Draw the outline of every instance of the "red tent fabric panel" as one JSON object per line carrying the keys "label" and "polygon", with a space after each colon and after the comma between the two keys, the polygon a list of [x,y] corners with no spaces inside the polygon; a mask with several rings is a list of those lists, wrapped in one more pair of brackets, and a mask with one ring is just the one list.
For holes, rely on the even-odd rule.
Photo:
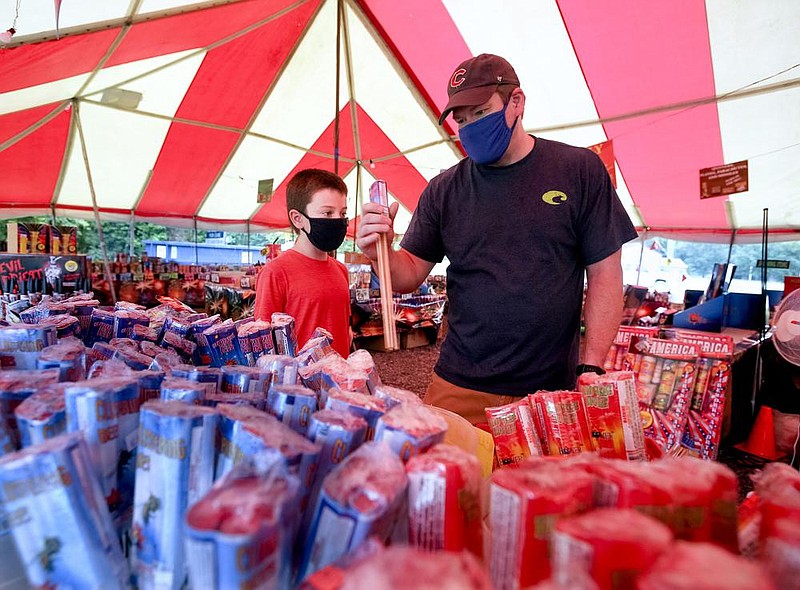
{"label": "red tent fabric panel", "polygon": [[[655,106],[715,95],[715,89],[705,8],[703,0],[682,3],[638,4],[618,0],[599,4],[590,0],[569,1],[559,0],[559,7],[588,85],[601,118],[644,110]],[[722,199],[699,201],[699,170],[689,162],[706,162],[708,167],[722,163],[723,157],[718,114],[715,105],[705,105],[604,124],[608,138],[613,139],[616,156],[631,194],[646,196],[637,200],[644,222],[657,216],[660,225],[679,227],[685,222],[685,210],[691,208],[708,228],[728,227]],[[598,22],[613,24],[613,28],[596,26]],[[669,125],[658,125],[664,119],[669,119]],[[680,146],[678,153],[669,146]]]}
{"label": "red tent fabric panel", "polygon": [[[0,153],[0,194],[7,195],[4,206],[14,206],[34,203],[41,204],[43,195],[53,195],[59,174],[70,127],[71,111],[62,111],[42,127]],[[6,140],[40,120],[56,108],[56,103],[27,110],[0,116],[0,141]]]}
{"label": "red tent fabric panel", "polygon": [[21,46],[10,49],[0,48],[0,92],[6,92],[54,81],[89,72],[96,66],[117,35],[118,30],[114,29],[65,38],[55,41]]}
{"label": "red tent fabric panel", "polygon": [[[283,17],[209,52],[204,59],[175,117],[240,128],[244,128],[258,107],[262,98],[274,81],[285,59],[305,27],[316,5],[312,1]],[[146,214],[161,211],[165,202],[170,202],[170,211],[189,216],[194,215],[214,182],[239,138],[235,133],[173,123],[158,158],[152,178],[137,210]],[[185,179],[185,169],[197,170],[187,185]],[[175,202],[174,195],[181,195],[181,202]]]}

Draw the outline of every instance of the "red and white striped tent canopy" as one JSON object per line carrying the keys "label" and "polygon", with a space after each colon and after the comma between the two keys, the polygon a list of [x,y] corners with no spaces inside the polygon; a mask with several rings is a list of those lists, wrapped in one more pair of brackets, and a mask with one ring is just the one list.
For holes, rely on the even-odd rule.
{"label": "red and white striped tent canopy", "polygon": [[[406,224],[428,180],[463,157],[454,126],[435,123],[446,101],[446,83],[455,65],[467,57],[488,51],[504,56],[515,66],[528,99],[523,127],[536,135],[586,147],[612,139],[619,193],[633,222],[651,235],[727,240],[735,230],[737,240],[758,239],[766,206],[774,235],[796,239],[800,228],[800,1],[684,0],[657,3],[616,0],[241,0],[187,4],[179,0],[17,0],[5,0],[0,7],[0,31],[16,23],[17,34],[0,51],[0,217],[47,213],[87,217],[93,215],[93,195],[102,218],[242,230],[286,227],[284,186],[295,170],[307,167],[334,169],[338,135],[338,170],[350,187],[352,216],[374,178],[386,179],[391,195],[401,203],[400,226]],[[749,163],[749,191],[700,200],[699,169],[742,161]],[[257,203],[258,182],[273,178],[275,191],[268,203]],[[57,39],[54,5],[60,5],[60,35]]]}

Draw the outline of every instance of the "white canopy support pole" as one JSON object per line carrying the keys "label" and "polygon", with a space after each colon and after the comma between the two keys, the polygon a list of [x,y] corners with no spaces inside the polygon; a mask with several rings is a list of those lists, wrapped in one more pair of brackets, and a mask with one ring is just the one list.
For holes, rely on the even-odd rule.
{"label": "white canopy support pole", "polygon": [[96,194],[90,167],[86,145],[80,114],[80,103],[76,98],[73,103],[76,125],[79,135],[83,159],[87,176],[95,219],[103,258],[104,274],[109,286],[112,301],[115,305],[117,300],[108,258],[107,250],[97,203]]}
{"label": "white canopy support pole", "polygon": [[197,215],[193,215],[194,235],[194,245],[195,261],[195,265],[199,265],[198,245],[197,247],[198,241],[198,234],[197,219]]}
{"label": "white canopy support pole", "polygon": [[647,238],[649,228],[645,227],[641,242],[639,261],[637,267],[637,272],[636,285],[638,286],[640,281],[641,269],[643,258],[644,244]]}
{"label": "white canopy support pole", "polygon": [[[362,202],[363,195],[362,194],[363,190],[362,175],[363,165],[361,161],[356,162],[356,190],[354,207],[355,229],[357,231],[357,220]],[[353,247],[352,251],[355,252],[356,248],[355,235],[353,241]]]}
{"label": "white canopy support pole", "polygon": [[132,210],[130,217],[129,224],[129,256],[132,258],[135,254],[135,215]]}

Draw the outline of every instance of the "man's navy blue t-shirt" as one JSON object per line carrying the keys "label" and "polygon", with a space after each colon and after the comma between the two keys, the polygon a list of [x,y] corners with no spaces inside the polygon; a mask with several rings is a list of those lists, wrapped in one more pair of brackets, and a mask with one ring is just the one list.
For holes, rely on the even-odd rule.
{"label": "man's navy blue t-shirt", "polygon": [[541,389],[553,390],[574,387],[578,354],[580,321],[585,267],[608,257],[637,234],[612,185],[604,164],[592,151],[536,137],[534,148],[523,160],[504,168],[478,165],[468,158],[433,179],[424,191],[400,246],[410,253],[429,262],[440,262],[446,255],[450,262],[447,272],[448,330],[435,371],[440,377],[458,386],[497,394],[522,395]]}

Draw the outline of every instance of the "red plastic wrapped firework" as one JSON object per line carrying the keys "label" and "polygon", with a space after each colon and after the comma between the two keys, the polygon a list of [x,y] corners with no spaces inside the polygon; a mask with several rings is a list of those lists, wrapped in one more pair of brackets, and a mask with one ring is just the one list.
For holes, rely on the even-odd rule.
{"label": "red plastic wrapped firework", "polygon": [[115,353],[113,358],[122,360],[123,362],[134,370],[146,370],[151,366],[153,359],[150,357],[134,350],[128,349],[118,349]]}
{"label": "red plastic wrapped firework", "polygon": [[534,409],[542,443],[542,450],[544,454],[553,456],[574,454],[593,450],[584,400],[580,393],[568,391],[539,391],[528,398],[531,405]]}
{"label": "red plastic wrapped firework", "polygon": [[23,401],[14,411],[23,448],[37,444],[45,440],[66,432],[66,411],[64,391],[71,383],[57,383],[41,386],[38,391]]}
{"label": "red plastic wrapped firework", "polygon": [[601,457],[641,461],[646,459],[644,436],[638,404],[634,372],[610,372],[604,375],[587,375],[585,381],[581,385],[581,392],[584,397],[591,434],[593,447]]}
{"label": "red plastic wrapped firework", "polygon": [[374,395],[376,390],[382,383],[371,354],[366,349],[359,349],[350,354],[347,359],[348,364],[353,367],[366,373],[368,377],[367,382],[367,387],[369,392]]}
{"label": "red plastic wrapped firework", "polygon": [[171,331],[166,331],[163,335],[161,347],[173,350],[186,362],[190,361],[194,353],[196,346],[194,342],[188,340],[184,337],[177,334]]}
{"label": "red plastic wrapped firework", "polygon": [[426,553],[412,547],[392,546],[381,552],[358,563],[353,567],[345,571],[342,590],[439,590],[491,590],[492,586],[485,571],[475,558],[467,553],[454,553],[448,552]]}
{"label": "red plastic wrapped firework", "polygon": [[800,474],[789,466],[781,463],[769,463],[764,468],[761,473],[753,477],[755,484],[755,489],[760,499],[761,524],[759,537],[761,541],[776,535],[776,521],[787,518],[800,522]]}
{"label": "red plastic wrapped firework", "polygon": [[786,517],[778,519],[772,522],[773,535],[763,540],[761,545],[760,558],[778,588],[791,588],[800,581],[800,520]]}
{"label": "red plastic wrapped firework", "polygon": [[59,369],[46,369],[44,370],[32,370],[0,371],[0,421],[5,425],[5,429],[11,436],[15,448],[19,448],[20,437],[18,432],[15,411],[18,406],[26,399],[35,393],[40,387],[57,383],[59,378]]}
{"label": "red plastic wrapped firework", "polygon": [[298,579],[302,580],[315,571],[332,563],[356,547],[371,535],[384,542],[390,537],[397,516],[405,498],[407,480],[403,464],[386,446],[379,443],[365,443],[341,463],[325,478],[320,496],[316,504],[303,551]]}
{"label": "red plastic wrapped firework", "polygon": [[344,390],[336,389],[331,389],[328,393],[327,399],[324,408],[328,409],[345,411],[354,415],[360,416],[365,419],[368,425],[366,440],[372,440],[377,424],[378,419],[385,413],[386,409],[384,402],[371,396]]}
{"label": "red plastic wrapped firework", "polygon": [[82,342],[76,339],[64,339],[57,344],[44,348],[40,354],[37,363],[37,367],[41,369],[54,368],[58,368],[60,373],[59,381],[77,381],[85,379],[86,365],[86,350]]}
{"label": "red plastic wrapped firework", "polygon": [[447,422],[440,416],[421,404],[401,404],[389,410],[378,419],[374,436],[374,440],[386,443],[405,462],[414,456],[424,452],[433,445],[443,442],[447,429]]}
{"label": "red plastic wrapped firework", "polygon": [[76,317],[68,315],[57,315],[44,318],[37,324],[41,327],[46,326],[51,326],[55,328],[57,338],[61,339],[69,336],[80,337],[81,335],[80,321]]}
{"label": "red plastic wrapped firework", "polygon": [[712,538],[711,530],[711,505],[717,476],[709,470],[702,469],[695,461],[667,458],[647,465],[646,474],[650,474],[653,480],[662,480],[672,485],[672,496],[673,510],[671,526],[676,538],[686,540],[700,542],[710,542]]}
{"label": "red plastic wrapped firework", "polygon": [[140,341],[140,348],[142,353],[153,358],[164,351],[164,349],[153,342],[145,340]]}
{"label": "red plastic wrapped firework", "polygon": [[677,460],[686,472],[698,473],[698,478],[703,478],[707,475],[712,478],[712,487],[710,493],[710,536],[709,541],[729,550],[733,553],[739,553],[737,512],[738,498],[738,479],[736,473],[726,466],[714,461],[697,459],[690,457],[683,457]]}
{"label": "red plastic wrapped firework", "polygon": [[306,366],[312,363],[317,362],[332,354],[337,354],[333,348],[330,340],[323,336],[310,339],[297,354],[297,358],[299,366]]}
{"label": "red plastic wrapped firework", "polygon": [[281,355],[296,356],[298,346],[295,333],[295,320],[291,315],[283,313],[275,312],[271,317],[274,346],[275,352]]}
{"label": "red plastic wrapped firework", "polygon": [[776,590],[774,585],[760,565],[708,543],[693,543],[677,541],[661,556],[649,570],[638,578],[636,584],[636,590],[756,590]]}
{"label": "red plastic wrapped firework", "polygon": [[415,393],[402,388],[385,385],[378,385],[373,392],[373,397],[384,401],[388,410],[395,406],[402,403],[419,404],[423,403],[420,397]]}
{"label": "red plastic wrapped firework", "polygon": [[160,397],[161,401],[180,401],[188,404],[197,405],[201,405],[203,401],[206,390],[204,385],[191,380],[180,378],[170,377],[164,379],[161,384]]}
{"label": "red plastic wrapped firework", "polygon": [[319,361],[299,369],[299,374],[308,387],[317,391],[322,391],[334,388],[368,394],[367,382],[368,376],[364,371],[357,369],[348,364],[341,356],[334,354],[323,358]]}
{"label": "red plastic wrapped firework", "polygon": [[149,327],[149,325],[143,325],[137,324],[132,327],[130,337],[132,339],[141,342],[148,342],[155,343],[158,337],[158,334],[155,329]]}
{"label": "red plastic wrapped firework", "polygon": [[556,526],[552,542],[552,556],[553,578],[558,582],[568,586],[575,577],[582,579],[587,575],[593,579],[601,590],[633,590],[636,576],[649,568],[652,564],[671,544],[673,537],[669,528],[657,520],[630,509],[597,509],[582,515],[560,520]]}
{"label": "red plastic wrapped firework", "polygon": [[489,521],[491,533],[488,560],[492,580],[497,590],[517,590],[548,578],[551,570],[549,559],[551,535],[559,519],[587,511],[592,505],[592,476],[574,469],[563,468],[570,463],[540,458],[531,458],[521,464],[520,469],[502,469],[494,472],[491,476]]}
{"label": "red plastic wrapped firework", "polygon": [[140,311],[134,310],[118,310],[114,312],[114,324],[113,329],[114,337],[118,338],[122,337],[126,338],[130,338],[134,325],[149,326],[149,320],[148,316]]}
{"label": "red plastic wrapped firework", "polygon": [[502,466],[516,466],[525,458],[531,456],[542,456],[542,450],[539,433],[536,426],[532,408],[527,399],[524,398],[503,406],[485,408],[485,412],[495,445],[495,451],[497,462]]}
{"label": "red plastic wrapped firework", "polygon": [[408,478],[409,528],[409,544],[427,551],[458,551],[467,550],[481,558],[483,554],[482,525],[480,499],[481,473],[479,464],[475,456],[453,445],[438,444],[423,454],[411,458],[405,465]]}

